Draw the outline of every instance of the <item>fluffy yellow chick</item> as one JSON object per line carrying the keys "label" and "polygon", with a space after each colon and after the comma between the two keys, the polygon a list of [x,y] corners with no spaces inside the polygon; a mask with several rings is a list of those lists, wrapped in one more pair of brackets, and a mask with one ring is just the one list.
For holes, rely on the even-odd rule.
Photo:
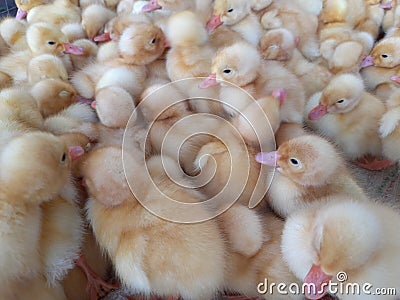
{"label": "fluffy yellow chick", "polygon": [[8,17],[10,18],[5,18],[1,21],[0,26],[0,34],[2,38],[9,48],[16,51],[19,51],[27,49],[26,35],[26,30],[28,26],[26,22],[21,21],[14,18]]}
{"label": "fluffy yellow chick", "polygon": [[281,61],[285,66],[295,74],[302,83],[304,88],[306,98],[309,98],[313,94],[323,89],[328,83],[332,75],[327,68],[322,65],[307,60],[297,49],[296,40],[292,33],[286,29],[273,29],[268,31],[260,40],[259,48],[261,54],[265,59]]}
{"label": "fluffy yellow chick", "polygon": [[[252,102],[249,94],[256,99],[271,95],[275,90],[284,89],[286,92],[286,101],[283,102],[280,112],[280,119],[284,122],[289,122],[302,123],[302,118],[301,113],[304,108],[305,99],[302,84],[296,76],[278,62],[261,60],[261,56],[255,47],[246,43],[238,42],[217,52],[212,63],[211,75],[205,81],[201,83],[201,87],[206,88],[217,84],[221,84],[220,95],[219,99],[225,106],[228,113],[234,116],[238,113],[233,111],[227,106],[230,105],[240,111],[241,111]],[[233,85],[228,84],[223,81],[231,82]],[[240,91],[237,87],[241,88],[245,91]]]}
{"label": "fluffy yellow chick", "polygon": [[384,103],[379,99],[365,91],[362,79],[358,76],[353,74],[342,74],[335,76],[324,90],[312,96],[308,102],[305,112],[308,116],[307,124],[322,134],[333,140],[343,151],[345,156],[352,160],[357,160],[357,164],[362,167],[372,170],[379,170],[393,164],[391,162],[377,159],[382,153],[382,147],[378,129],[380,120],[385,110]]}
{"label": "fluffy yellow chick", "polygon": [[16,0],[15,3],[18,8],[18,9],[17,13],[15,17],[17,20],[21,20],[25,18],[26,17],[29,10],[37,6],[47,4],[51,1],[43,0]]}
{"label": "fluffy yellow chick", "polygon": [[37,6],[31,9],[28,14],[27,19],[28,23],[45,22],[56,26],[65,24],[70,23],[76,23],[81,21],[81,12],[79,8],[74,1],[66,0],[55,0],[48,4]]}
{"label": "fluffy yellow chick", "polygon": [[[174,81],[200,77],[206,77],[209,73],[211,66],[211,61],[214,54],[214,51],[208,42],[208,37],[207,32],[199,18],[192,12],[186,10],[173,15],[168,20],[166,32],[171,48],[167,54],[166,67],[170,81]],[[218,87],[207,89],[199,89],[198,85],[200,80],[193,79],[186,81],[182,81],[176,84],[184,94],[190,97],[201,97],[213,99],[218,98],[219,91]],[[222,109],[217,102],[210,101],[202,103],[196,99],[194,100],[189,100],[192,110],[198,112],[210,112],[217,113]]]}
{"label": "fluffy yellow chick", "polygon": [[41,114],[45,119],[49,116],[57,113],[66,108],[73,103],[77,101],[77,94],[75,90],[72,85],[66,82],[62,81],[58,79],[45,79],[38,82],[31,88],[30,93],[36,101]]}
{"label": "fluffy yellow chick", "polygon": [[92,39],[102,32],[106,23],[116,16],[115,12],[107,8],[102,5],[96,4],[92,4],[84,9],[82,12],[82,27],[86,32],[87,38]]}
{"label": "fluffy yellow chick", "polygon": [[[11,140],[2,150],[0,157],[2,168],[0,175],[1,187],[1,204],[3,224],[1,228],[4,243],[0,252],[0,263],[4,271],[1,276],[3,286],[7,284],[8,280],[34,276],[42,271],[42,263],[40,259],[39,244],[41,232],[41,213],[40,204],[52,199],[59,194],[67,182],[72,161],[82,149],[81,147],[68,147],[62,139],[51,134],[42,132],[34,132],[24,134]],[[25,156],[26,149],[30,149],[30,156]]]}
{"label": "fluffy yellow chick", "polygon": [[211,31],[224,24],[232,30],[237,32],[247,41],[255,46],[258,44],[259,40],[263,33],[263,31],[259,19],[251,10],[251,4],[249,1],[237,0],[216,0],[214,3],[214,8],[213,15],[207,24],[207,30]]}
{"label": "fluffy yellow chick", "polygon": [[317,16],[304,10],[298,5],[292,1],[282,0],[278,1],[274,1],[263,13],[261,20],[263,27],[268,30],[284,28],[290,31],[295,37],[297,41],[298,47],[302,54],[308,59],[312,61],[320,56],[318,35],[317,37],[318,21]]}
{"label": "fluffy yellow chick", "polygon": [[[316,288],[305,292],[308,299],[321,299],[328,291],[328,282],[343,284],[345,288],[347,283],[360,284],[360,294],[354,293],[338,292],[337,296],[341,299],[364,299],[368,298],[383,299],[395,299],[399,296],[377,296],[367,295],[368,291],[373,293],[375,288],[382,287],[392,287],[398,289],[400,284],[397,265],[399,258],[397,252],[400,247],[399,234],[394,225],[400,224],[400,216],[397,211],[380,203],[365,201],[354,201],[358,199],[346,196],[328,197],[321,202],[312,204],[292,215],[286,222],[282,238],[282,252],[286,262],[297,278],[305,283],[314,284]],[[372,289],[362,289],[365,283],[372,285]],[[343,278],[343,272],[345,272],[345,282]]]}
{"label": "fluffy yellow chick", "polygon": [[[193,224],[180,224],[161,219],[147,211],[133,196],[127,185],[122,164],[122,148],[107,147],[91,152],[85,165],[84,174],[88,190],[91,197],[87,204],[88,216],[100,246],[110,257],[115,267],[116,272],[123,285],[129,289],[145,295],[155,294],[163,297],[168,296],[196,299],[208,299],[214,296],[223,285],[225,260],[225,247],[218,227],[214,220]],[[139,177],[141,188],[138,195],[144,203],[151,203],[157,209],[167,209],[165,195],[186,203],[195,203],[202,200],[202,196],[193,190],[183,188],[173,184],[165,174],[160,157],[155,156],[146,163],[151,176],[164,195],[152,189],[143,177]],[[133,173],[141,172],[143,167],[132,154],[140,157],[143,153],[125,153],[124,157],[125,165],[134,172],[126,175],[132,180]],[[191,206],[194,214],[186,210],[185,216],[207,216],[208,212],[203,207]],[[179,169],[177,163],[167,158],[164,162],[175,175]],[[181,211],[176,216],[185,217]],[[110,217],[117,221],[110,224]]]}
{"label": "fluffy yellow chick", "polygon": [[334,146],[324,139],[320,137],[312,135],[304,135],[289,140],[280,145],[277,151],[267,153],[263,152],[256,155],[256,160],[262,164],[276,167],[276,172],[268,174],[273,177],[271,185],[268,191],[268,199],[271,206],[280,216],[285,217],[293,213],[309,202],[316,201],[328,195],[345,194],[356,197],[361,198],[365,197],[363,191],[356,183],[347,169],[344,161]]}
{"label": "fluffy yellow chick", "polygon": [[385,38],[378,42],[374,47],[369,55],[363,60],[362,67],[377,66],[377,67],[392,68],[398,66],[400,63],[400,55],[396,52],[400,44],[400,37],[388,37],[390,38]]}
{"label": "fluffy yellow chick", "polygon": [[[283,220],[275,216],[272,212],[267,209],[261,216],[264,222],[261,235],[263,242],[260,250],[253,257],[247,257],[237,252],[231,250],[227,258],[227,266],[225,274],[225,282],[226,288],[229,292],[238,293],[247,296],[239,296],[225,297],[228,299],[250,299],[247,297],[254,297],[268,299],[303,299],[303,295],[297,295],[289,293],[285,295],[278,293],[276,289],[272,290],[264,284],[279,283],[284,283],[288,285],[295,283],[300,284],[300,282],[289,269],[284,260],[280,249],[281,241],[281,236],[284,224]],[[248,230],[244,222],[243,226],[237,229],[237,233]],[[237,223],[233,218],[230,222]],[[263,289],[266,291],[262,295]],[[254,221],[250,219],[249,222]]]}
{"label": "fluffy yellow chick", "polygon": [[64,81],[68,81],[68,73],[61,59],[55,55],[49,54],[43,54],[35,57],[30,60],[28,66],[27,70],[28,82],[33,85],[42,80],[50,78],[57,79]]}

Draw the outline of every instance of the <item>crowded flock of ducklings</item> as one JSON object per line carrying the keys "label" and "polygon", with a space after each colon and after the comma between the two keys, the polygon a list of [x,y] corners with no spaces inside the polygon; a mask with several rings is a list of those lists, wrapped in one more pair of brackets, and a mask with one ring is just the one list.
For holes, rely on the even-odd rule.
{"label": "crowded flock of ducklings", "polygon": [[[338,293],[338,299],[400,299],[400,215],[398,210],[368,196],[350,172],[353,165],[375,172],[396,166],[400,157],[400,2],[372,0],[60,0],[17,0],[17,16],[4,18],[0,24],[0,299],[37,300],[97,300],[118,288],[125,289],[132,299],[213,299],[217,298],[320,299],[329,295],[328,282],[339,283],[338,273],[345,271],[347,282],[372,285],[371,295]],[[309,284],[316,288],[295,293],[264,289],[266,284]],[[184,210],[169,208],[167,198],[188,204]],[[375,288],[392,288],[392,294],[383,296],[373,292]],[[221,203],[208,203],[220,194]]]}

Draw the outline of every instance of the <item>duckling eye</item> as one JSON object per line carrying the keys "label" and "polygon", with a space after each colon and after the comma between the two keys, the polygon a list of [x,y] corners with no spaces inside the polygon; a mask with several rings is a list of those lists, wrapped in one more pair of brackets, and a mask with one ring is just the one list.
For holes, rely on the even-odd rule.
{"label": "duckling eye", "polygon": [[232,9],[231,7],[230,9],[226,11],[229,13],[230,13],[234,11],[233,7]]}
{"label": "duckling eye", "polygon": [[55,45],[56,43],[57,42],[51,41],[46,42],[50,45]]}
{"label": "duckling eye", "polygon": [[388,55],[386,54],[382,54],[381,57],[384,58],[388,58]]}
{"label": "duckling eye", "polygon": [[345,100],[343,99],[341,99],[336,102],[339,104],[344,103]]}
{"label": "duckling eye", "polygon": [[153,38],[150,42],[150,44],[155,44],[156,42],[156,38]]}
{"label": "duckling eye", "polygon": [[229,74],[233,71],[230,69],[225,69],[224,68],[223,73],[228,74]]}
{"label": "duckling eye", "polygon": [[64,152],[61,157],[60,161],[63,165],[66,161],[67,156],[65,152]]}
{"label": "duckling eye", "polygon": [[291,162],[289,163],[296,167],[299,167],[300,165],[300,163],[298,159],[294,158],[290,158],[289,162]]}

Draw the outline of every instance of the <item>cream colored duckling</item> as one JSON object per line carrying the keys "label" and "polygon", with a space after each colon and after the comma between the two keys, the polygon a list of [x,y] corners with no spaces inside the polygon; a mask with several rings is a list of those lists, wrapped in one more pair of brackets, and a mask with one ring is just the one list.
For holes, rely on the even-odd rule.
{"label": "cream colored duckling", "polygon": [[77,101],[77,94],[75,90],[72,85],[66,82],[62,81],[58,79],[45,79],[38,82],[31,88],[30,93],[35,100],[41,113],[44,118],[57,113],[66,108]]}
{"label": "cream colored duckling", "polygon": [[15,3],[18,8],[17,13],[15,17],[17,20],[21,20],[25,18],[26,18],[28,12],[33,8],[40,5],[48,4],[51,1],[43,0],[16,0]]}
{"label": "cream colored duckling", "polygon": [[184,80],[175,84],[188,98],[196,97],[196,99],[189,101],[192,110],[196,112],[211,112],[217,115],[223,109],[217,102],[209,101],[200,102],[197,98],[202,97],[210,99],[217,99],[219,94],[219,88],[215,87],[208,89],[199,89],[198,85],[201,80],[196,77],[206,77],[209,73],[214,52],[208,41],[208,35],[203,23],[200,20],[193,12],[187,10],[175,14],[170,17],[167,24],[166,34],[171,47],[167,54],[166,67],[170,81]]}
{"label": "cream colored duckling", "polygon": [[98,35],[103,32],[105,24],[117,15],[116,13],[110,9],[109,9],[102,5],[98,4],[92,4],[84,9],[82,12],[82,27],[86,32],[87,38],[92,39]]}
{"label": "cream colored duckling", "polygon": [[9,49],[17,51],[26,50],[28,47],[26,39],[26,32],[28,25],[26,22],[21,21],[14,18],[8,17],[10,18],[5,18],[1,21],[0,26],[0,34],[2,38],[8,47]]}
{"label": "cream colored duckling", "polygon": [[328,83],[332,75],[325,66],[309,61],[297,50],[296,40],[292,33],[286,29],[281,29],[273,29],[268,31],[260,40],[259,48],[262,56],[266,59],[280,61],[299,78],[303,85],[306,98],[308,98],[313,94],[322,90]]}
{"label": "cream colored duckling", "polygon": [[398,66],[400,63],[400,55],[396,52],[400,44],[400,37],[389,37],[381,40],[374,46],[370,54],[363,60],[362,67],[377,66],[375,67],[392,68]]}
{"label": "cream colored duckling", "polygon": [[[303,111],[305,99],[302,84],[296,76],[278,62],[262,60],[260,55],[256,48],[249,44],[240,42],[218,51],[213,59],[211,73],[208,79],[206,79],[200,86],[206,88],[217,84],[221,84],[220,95],[220,101],[227,104],[225,108],[228,112],[234,116],[238,113],[233,111],[227,106],[230,105],[240,111],[251,103],[249,94],[256,99],[271,95],[276,90],[283,88],[286,92],[286,101],[283,102],[280,112],[280,118],[282,122],[290,122],[301,123],[302,119],[301,112]],[[237,88],[238,87],[242,88],[244,92]],[[225,83],[226,81],[232,84]]]}
{"label": "cream colored duckling", "polygon": [[365,91],[362,79],[356,75],[352,74],[344,74],[335,76],[324,90],[312,96],[307,105],[305,112],[308,116],[307,124],[312,128],[331,139],[343,150],[344,154],[348,159],[355,160],[359,166],[372,170],[379,170],[392,165],[392,162],[377,159],[382,153],[382,147],[379,135],[379,122],[385,110],[384,103],[379,99]]}
{"label": "cream colored duckling", "polygon": [[81,21],[81,13],[80,9],[77,5],[74,0],[54,0],[53,2],[35,7],[30,10],[27,16],[27,22],[31,24],[38,22],[45,22],[56,26],[63,25],[69,23],[76,23]]}
{"label": "cream colored duckling", "polygon": [[64,56],[63,54],[70,54],[79,55],[83,54],[82,49],[72,44],[70,44],[64,34],[58,29],[53,26],[46,23],[36,23],[29,26],[26,33],[26,37],[29,48],[29,50],[16,52],[4,57],[0,61],[0,85],[4,86],[12,82],[17,83],[24,82],[27,78],[27,69],[26,67],[31,59],[36,56],[42,54],[51,54],[61,57],[68,72],[72,67],[71,62],[68,56]]}
{"label": "cream colored duckling", "polygon": [[[397,253],[400,248],[400,239],[399,232],[395,229],[397,224],[400,224],[400,216],[396,210],[383,204],[371,201],[359,201],[355,198],[346,196],[329,197],[318,203],[314,203],[290,216],[285,225],[282,238],[282,253],[289,267],[296,277],[306,283],[315,285],[317,291],[312,290],[305,295],[310,299],[321,299],[328,291],[328,282],[343,284],[345,288],[347,283],[360,284],[360,293],[348,293],[339,291],[336,295],[342,299],[398,299],[397,295],[389,296],[369,295],[365,292],[373,292],[376,287],[392,287],[396,289],[400,286],[398,263],[400,263]],[[346,282],[341,281],[340,272],[346,272]],[[374,288],[362,289],[366,283]]]}
{"label": "cream colored duckling", "polygon": [[[225,262],[225,246],[215,220],[192,224],[182,224],[167,221],[148,212],[133,196],[127,185],[123,169],[121,148],[108,147],[91,152],[84,167],[84,174],[90,198],[87,204],[88,217],[91,222],[97,241],[103,250],[110,256],[118,276],[124,286],[133,291],[146,295],[181,297],[187,299],[210,299],[223,287]],[[146,163],[154,182],[163,192],[164,196],[153,190],[142,176],[138,177],[136,183],[140,183],[141,188],[137,196],[143,201],[158,209],[168,210],[165,195],[186,203],[197,203],[204,198],[196,191],[182,188],[172,183],[166,175],[160,157],[155,156]],[[124,163],[132,172],[126,175],[129,180],[142,172],[144,167],[133,155],[140,157],[143,153],[128,153],[124,152]],[[206,216],[210,214],[202,207],[193,205],[190,209],[194,214],[186,210],[183,216],[183,212],[175,211],[177,217]],[[180,167],[171,159],[166,158],[164,162],[175,175]],[[110,223],[110,218],[116,221]]]}
{"label": "cream colored duckling", "polygon": [[[42,215],[39,205],[56,197],[67,183],[72,160],[81,149],[80,147],[68,147],[61,139],[51,134],[42,132],[33,132],[24,134],[11,140],[2,150],[0,157],[2,168],[0,175],[1,187],[2,230],[3,241],[1,249],[0,261],[3,271],[1,275],[2,290],[6,289],[11,280],[15,280],[19,278],[31,278],[43,271],[42,261],[40,260],[39,243],[41,232],[41,225]],[[30,155],[25,155],[28,148]]]}
{"label": "cream colored duckling", "polygon": [[383,151],[384,156],[388,158],[393,161],[400,161],[400,154],[399,150],[400,138],[399,140],[400,132],[399,128],[400,116],[400,92],[398,90],[386,101],[387,109],[385,113],[382,117],[380,121],[380,126],[379,131],[382,139]]}
{"label": "cream colored duckling", "polygon": [[28,82],[33,85],[44,79],[57,79],[66,82],[68,81],[68,73],[61,59],[55,55],[49,54],[43,54],[35,57],[30,60],[28,66],[27,70]]}
{"label": "cream colored duckling", "polygon": [[210,31],[215,29],[219,26],[224,24],[232,30],[237,32],[247,41],[255,46],[258,45],[259,40],[262,36],[263,32],[259,19],[251,10],[251,4],[249,1],[235,0],[216,0],[214,3],[214,9],[212,18],[208,22],[206,28]]}
{"label": "cream colored duckling", "polygon": [[108,60],[104,63],[98,63],[89,65],[80,71],[75,73],[71,81],[81,96],[89,99],[94,97],[97,89],[115,85],[123,88],[130,93],[133,98],[138,98],[143,88],[143,84],[146,78],[146,70],[145,65],[157,59],[164,51],[165,47],[164,42],[165,38],[160,28],[149,23],[140,21],[126,28],[119,39],[118,44],[118,48],[119,56],[111,60]]}
{"label": "cream colored duckling", "polygon": [[271,206],[277,214],[283,217],[287,217],[302,207],[309,202],[318,201],[323,197],[330,195],[345,194],[360,198],[365,198],[363,191],[356,183],[347,169],[344,161],[334,146],[324,139],[320,137],[312,135],[303,135],[289,140],[280,145],[277,151],[257,154],[256,160],[263,164],[276,167],[276,172],[271,172],[268,176],[273,176],[271,185],[268,191],[268,199]]}

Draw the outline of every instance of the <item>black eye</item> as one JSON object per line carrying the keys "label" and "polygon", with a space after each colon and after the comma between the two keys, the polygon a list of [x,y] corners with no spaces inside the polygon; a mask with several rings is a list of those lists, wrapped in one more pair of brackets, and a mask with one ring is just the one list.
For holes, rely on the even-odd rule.
{"label": "black eye", "polygon": [[50,45],[54,45],[57,44],[53,41],[48,41],[47,43]]}
{"label": "black eye", "polygon": [[153,44],[157,43],[156,42],[156,38],[153,38],[150,43]]}
{"label": "black eye", "polygon": [[226,11],[229,13],[233,12],[233,10],[235,9],[231,8],[230,9]]}
{"label": "black eye", "polygon": [[64,152],[60,160],[61,163],[65,163],[66,161],[67,156],[65,152]]}
{"label": "black eye", "polygon": [[291,164],[296,166],[300,164],[299,163],[297,159],[293,158],[290,159]]}
{"label": "black eye", "polygon": [[223,73],[228,74],[229,74],[233,71],[229,69],[225,69],[224,71],[223,69]]}
{"label": "black eye", "polygon": [[346,100],[343,99],[341,99],[336,102],[339,103],[339,104],[344,102]]}
{"label": "black eye", "polygon": [[381,57],[383,58],[387,58],[389,56],[386,54],[382,54]]}

